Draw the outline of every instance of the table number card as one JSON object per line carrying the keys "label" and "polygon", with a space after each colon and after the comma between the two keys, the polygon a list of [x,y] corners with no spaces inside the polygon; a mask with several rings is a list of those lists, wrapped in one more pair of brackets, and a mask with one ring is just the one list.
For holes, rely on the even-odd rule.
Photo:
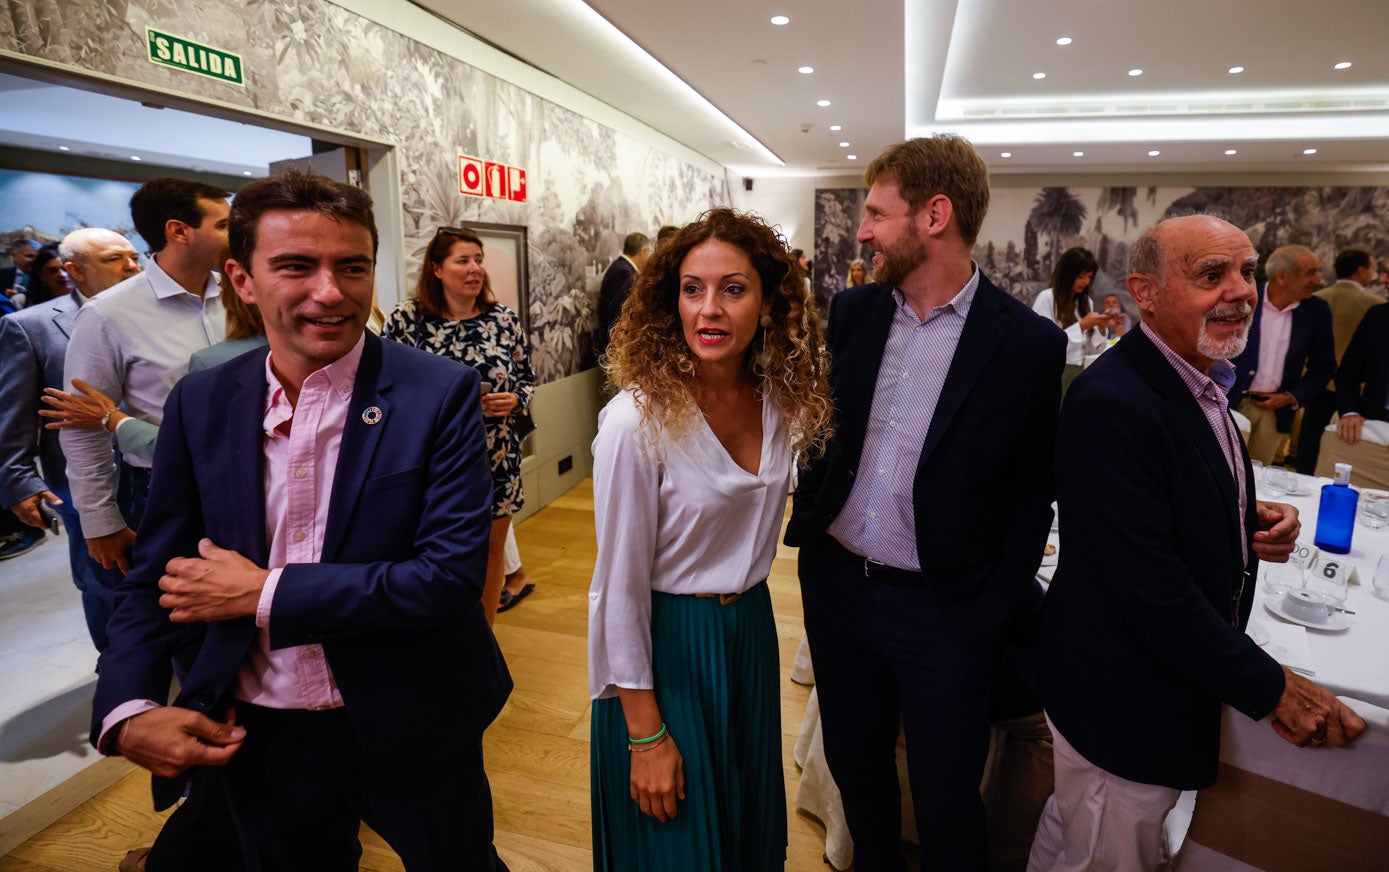
{"label": "table number card", "polygon": [[1347,586],[1358,585],[1360,581],[1355,564],[1348,560],[1333,555],[1323,557],[1310,572],[1320,578],[1332,583],[1344,582]]}

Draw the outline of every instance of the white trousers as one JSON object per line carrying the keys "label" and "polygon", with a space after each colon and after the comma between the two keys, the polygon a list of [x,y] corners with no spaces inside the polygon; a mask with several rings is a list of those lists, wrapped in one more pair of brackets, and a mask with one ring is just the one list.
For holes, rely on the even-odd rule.
{"label": "white trousers", "polygon": [[1047,718],[1053,737],[1055,783],[1054,794],[1047,800],[1032,847],[1027,872],[1150,872],[1156,868],[1162,854],[1163,822],[1181,795],[1177,789],[1129,781],[1097,767],[1081,756]]}

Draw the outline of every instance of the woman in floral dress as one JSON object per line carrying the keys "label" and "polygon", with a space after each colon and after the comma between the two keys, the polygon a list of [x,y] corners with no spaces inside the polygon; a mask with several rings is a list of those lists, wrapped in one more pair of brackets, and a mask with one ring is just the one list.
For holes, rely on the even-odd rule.
{"label": "woman in floral dress", "polygon": [[529,584],[517,591],[505,591],[504,546],[512,515],[522,508],[521,443],[523,434],[517,429],[518,415],[527,414],[535,387],[522,324],[516,312],[496,301],[483,265],[483,242],[474,232],[463,228],[440,227],[428,248],[413,298],[398,305],[388,318],[381,336],[473,366],[482,377],[482,405],[494,486],[493,520],[486,579],[482,602],[490,624],[503,600],[513,603],[534,589]]}

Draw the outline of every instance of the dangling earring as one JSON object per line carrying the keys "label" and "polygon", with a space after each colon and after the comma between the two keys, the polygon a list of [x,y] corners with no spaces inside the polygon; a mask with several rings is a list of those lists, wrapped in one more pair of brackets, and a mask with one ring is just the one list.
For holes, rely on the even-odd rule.
{"label": "dangling earring", "polygon": [[765,313],[760,316],[759,323],[762,328],[769,328],[773,325],[773,320],[769,313]]}

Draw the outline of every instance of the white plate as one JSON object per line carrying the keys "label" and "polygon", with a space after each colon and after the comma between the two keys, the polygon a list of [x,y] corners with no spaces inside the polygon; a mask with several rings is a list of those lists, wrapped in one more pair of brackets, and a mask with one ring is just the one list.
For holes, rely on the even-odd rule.
{"label": "white plate", "polygon": [[1265,597],[1264,602],[1265,609],[1282,620],[1314,630],[1337,632],[1348,629],[1350,624],[1345,614],[1333,611],[1324,623],[1313,623],[1291,615],[1284,611],[1282,607],[1282,594]]}

